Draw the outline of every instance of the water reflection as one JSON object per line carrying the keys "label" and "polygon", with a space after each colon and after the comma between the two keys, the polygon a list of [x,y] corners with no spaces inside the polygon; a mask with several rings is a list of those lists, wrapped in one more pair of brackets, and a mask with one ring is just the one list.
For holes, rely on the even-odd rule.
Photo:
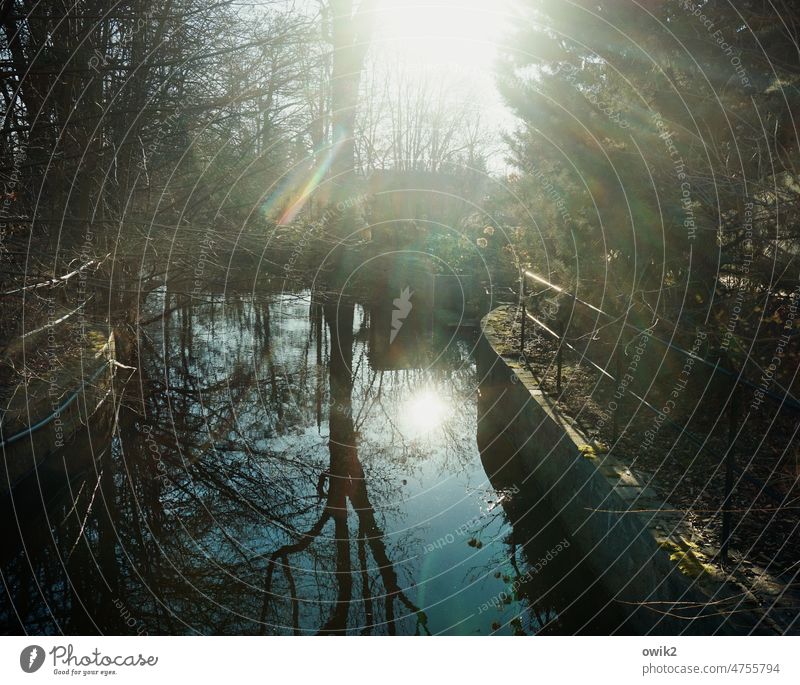
{"label": "water reflection", "polygon": [[401,427],[401,431],[406,438],[411,439],[419,438],[434,430],[439,429],[452,412],[452,408],[447,401],[432,388],[422,388],[415,391],[401,406],[399,422]]}
{"label": "water reflection", "polygon": [[6,632],[50,633],[391,634],[538,632],[544,627],[571,630],[581,617],[560,610],[569,603],[568,589],[549,573],[564,577],[570,562],[566,554],[545,573],[527,570],[558,536],[537,530],[537,515],[524,515],[515,473],[494,468],[489,445],[481,462],[476,441],[476,377],[468,340],[450,335],[435,340],[422,307],[416,307],[422,329],[411,316],[390,343],[391,303],[363,306],[323,303],[309,293],[224,298],[201,303],[165,290],[147,303],[153,313],[172,313],[128,338],[128,360],[140,370],[126,385],[119,383],[120,417],[113,436],[92,436],[95,459],[71,481],[60,474],[60,491],[43,501],[28,493],[36,511],[17,517],[25,523],[3,545],[2,575],[7,588],[0,614]]}

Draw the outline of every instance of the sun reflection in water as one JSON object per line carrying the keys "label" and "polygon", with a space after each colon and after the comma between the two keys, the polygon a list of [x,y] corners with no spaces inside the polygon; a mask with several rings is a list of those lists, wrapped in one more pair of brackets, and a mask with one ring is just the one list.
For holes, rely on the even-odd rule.
{"label": "sun reflection in water", "polygon": [[417,391],[401,405],[399,422],[403,435],[408,438],[417,438],[429,434],[442,426],[452,411],[448,402],[441,395],[431,388],[424,388]]}

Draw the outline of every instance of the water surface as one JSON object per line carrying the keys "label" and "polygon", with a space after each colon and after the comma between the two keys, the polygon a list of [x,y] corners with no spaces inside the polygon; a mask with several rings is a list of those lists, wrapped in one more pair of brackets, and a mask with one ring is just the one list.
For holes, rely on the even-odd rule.
{"label": "water surface", "polygon": [[498,440],[478,440],[478,387],[471,336],[437,328],[430,311],[421,306],[397,325],[391,298],[368,305],[322,305],[308,293],[213,297],[201,302],[159,291],[146,304],[151,313],[172,312],[141,331],[127,350],[139,371],[119,374],[119,420],[113,436],[92,436],[90,465],[22,516],[18,534],[8,531],[2,570],[7,591],[0,612],[6,632],[50,633],[229,634],[523,634],[604,630],[600,598],[582,596],[578,555],[552,514],[530,501],[527,486]]}

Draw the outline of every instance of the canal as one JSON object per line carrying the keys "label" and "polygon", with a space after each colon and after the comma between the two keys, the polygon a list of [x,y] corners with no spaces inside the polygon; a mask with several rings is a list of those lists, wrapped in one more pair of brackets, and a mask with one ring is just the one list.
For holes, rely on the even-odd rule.
{"label": "canal", "polygon": [[90,435],[86,445],[76,445],[54,482],[29,484],[6,505],[1,574],[6,588],[0,609],[3,632],[59,634],[463,634],[610,633],[618,623],[608,598],[585,592],[581,553],[519,468],[502,437],[478,434],[480,386],[473,355],[476,338],[468,331],[438,326],[431,308],[414,305],[413,291],[361,304],[320,303],[308,292],[211,296],[201,301],[159,290],[146,301],[148,324],[121,346],[135,370],[119,369],[116,384],[118,418],[113,435]]}

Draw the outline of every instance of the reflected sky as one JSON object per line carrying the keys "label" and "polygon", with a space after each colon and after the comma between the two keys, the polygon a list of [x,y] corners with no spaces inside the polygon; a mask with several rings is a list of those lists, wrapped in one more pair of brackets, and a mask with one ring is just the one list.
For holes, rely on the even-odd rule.
{"label": "reflected sky", "polygon": [[51,633],[248,634],[446,634],[535,633],[558,616],[546,602],[532,610],[522,583],[524,556],[506,509],[515,496],[513,484],[489,479],[477,447],[477,380],[470,338],[421,334],[409,316],[407,343],[416,348],[385,362],[389,347],[375,341],[389,334],[390,318],[379,313],[382,303],[354,307],[349,319],[334,318],[308,292],[257,298],[234,296],[198,304],[165,292],[155,294],[147,306],[174,312],[139,333],[132,346],[140,372],[124,386],[118,427],[99,461],[59,490],[18,541],[4,545],[3,578],[8,588],[0,613],[7,632]]}
{"label": "reflected sky", "polygon": [[405,400],[401,404],[399,414],[399,422],[402,435],[406,440],[414,440],[428,435],[432,432],[441,430],[445,422],[453,416],[454,408],[447,398],[438,389],[429,387],[422,387],[417,389]]}

